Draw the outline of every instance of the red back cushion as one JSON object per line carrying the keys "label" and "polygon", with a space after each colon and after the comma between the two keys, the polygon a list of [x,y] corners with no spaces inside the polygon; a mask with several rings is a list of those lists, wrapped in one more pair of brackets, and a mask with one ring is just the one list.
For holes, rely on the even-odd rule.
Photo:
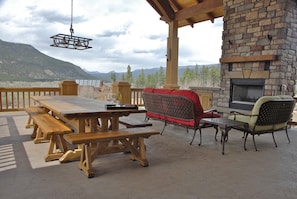
{"label": "red back cushion", "polygon": [[144,87],[143,92],[152,93],[154,92],[154,88],[145,88]]}
{"label": "red back cushion", "polygon": [[198,94],[191,90],[176,90],[171,93],[173,95],[175,95],[187,97],[193,101],[194,103],[195,108],[196,112],[196,116],[197,115],[203,114],[203,108],[202,108]]}
{"label": "red back cushion", "polygon": [[170,94],[175,90],[171,89],[154,89],[154,93],[165,94]]}

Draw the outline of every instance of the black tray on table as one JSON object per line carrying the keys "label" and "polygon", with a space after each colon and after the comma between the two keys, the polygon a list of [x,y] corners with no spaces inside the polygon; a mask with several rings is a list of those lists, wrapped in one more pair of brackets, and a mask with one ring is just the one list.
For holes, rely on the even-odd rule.
{"label": "black tray on table", "polygon": [[106,104],[105,106],[107,110],[111,110],[124,109],[138,109],[138,106],[137,105],[129,104],[120,105],[114,104]]}

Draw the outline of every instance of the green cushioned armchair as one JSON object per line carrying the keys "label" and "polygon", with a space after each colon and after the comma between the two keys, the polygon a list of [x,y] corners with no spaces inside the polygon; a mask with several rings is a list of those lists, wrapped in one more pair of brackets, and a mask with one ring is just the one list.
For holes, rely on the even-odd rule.
{"label": "green cushioned armchair", "polygon": [[241,127],[237,127],[236,129],[244,132],[244,148],[246,151],[246,141],[249,134],[253,135],[253,141],[256,152],[257,149],[254,136],[266,133],[271,133],[272,135],[275,146],[277,146],[274,136],[274,132],[282,130],[285,130],[289,143],[290,141],[287,131],[287,122],[291,119],[292,115],[295,105],[295,100],[291,96],[287,95],[280,95],[278,96],[264,96],[258,99],[255,104],[250,114],[248,115],[237,112],[233,112],[229,117],[229,119],[240,121],[248,124],[248,128]]}

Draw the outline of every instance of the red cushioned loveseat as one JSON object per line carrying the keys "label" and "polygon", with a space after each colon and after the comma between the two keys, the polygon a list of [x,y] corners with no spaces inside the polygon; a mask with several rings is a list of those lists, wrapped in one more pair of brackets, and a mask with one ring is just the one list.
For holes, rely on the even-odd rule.
{"label": "red cushioned loveseat", "polygon": [[161,134],[163,133],[167,123],[169,123],[186,127],[188,129],[193,129],[194,131],[193,137],[190,143],[191,145],[194,140],[197,129],[199,129],[200,136],[200,140],[199,145],[201,145],[201,128],[214,127],[216,130],[215,135],[218,131],[217,127],[209,124],[201,124],[200,121],[203,118],[207,118],[220,117],[215,110],[205,111],[203,109],[200,102],[199,97],[194,91],[190,90],[179,90],[163,89],[149,88],[145,88],[143,94],[143,98],[145,107],[147,111],[146,114],[146,118],[158,119],[159,120],[164,121],[164,126]]}

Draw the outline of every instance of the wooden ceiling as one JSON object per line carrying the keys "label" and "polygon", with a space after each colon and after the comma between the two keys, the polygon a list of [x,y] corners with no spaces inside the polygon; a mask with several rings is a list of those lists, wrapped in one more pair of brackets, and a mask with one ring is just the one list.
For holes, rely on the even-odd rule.
{"label": "wooden ceiling", "polygon": [[197,23],[208,20],[214,22],[215,18],[221,17],[224,15],[223,0],[146,0],[156,11],[160,16],[162,21],[168,22],[176,20],[178,21],[178,27],[188,26],[189,25],[193,27],[195,23]]}

